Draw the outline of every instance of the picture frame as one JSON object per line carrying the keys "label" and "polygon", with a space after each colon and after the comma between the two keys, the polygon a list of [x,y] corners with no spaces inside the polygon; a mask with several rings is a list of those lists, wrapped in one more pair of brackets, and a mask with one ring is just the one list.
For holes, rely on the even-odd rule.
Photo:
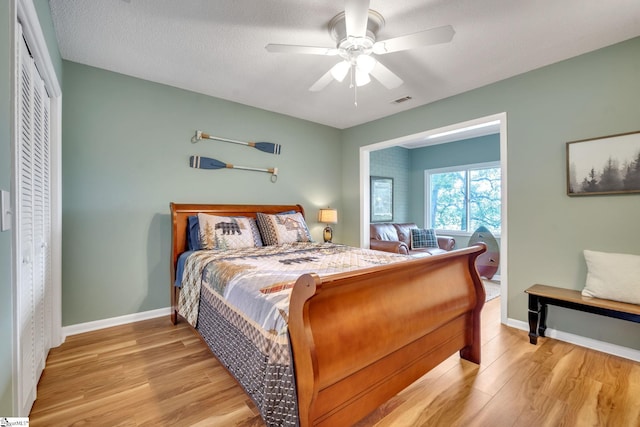
{"label": "picture frame", "polygon": [[567,142],[566,147],[566,183],[568,196],[583,196],[640,193],[640,131]]}
{"label": "picture frame", "polygon": [[389,222],[393,221],[393,178],[376,176],[370,176],[370,203],[371,207],[370,212],[370,222]]}

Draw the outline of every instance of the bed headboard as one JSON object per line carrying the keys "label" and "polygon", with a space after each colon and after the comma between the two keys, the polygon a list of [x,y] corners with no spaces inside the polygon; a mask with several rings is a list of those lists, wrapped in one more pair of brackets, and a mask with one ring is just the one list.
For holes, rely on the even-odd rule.
{"label": "bed headboard", "polygon": [[249,205],[217,204],[213,205],[205,204],[181,204],[170,202],[172,230],[170,275],[170,279],[172,310],[172,321],[175,323],[177,296],[177,292],[174,284],[177,261],[181,253],[187,251],[187,231],[188,217],[199,213],[203,213],[220,216],[242,216],[255,218],[258,212],[272,214],[289,211],[301,212],[304,217],[304,208],[300,205]]}
{"label": "bed headboard", "polygon": [[304,208],[300,205],[244,205],[222,204],[211,205],[205,204],[186,204],[170,203],[172,227],[171,271],[171,279],[175,280],[175,269],[178,257],[182,253],[187,250],[187,229],[188,217],[199,213],[203,213],[220,216],[242,216],[255,218],[258,212],[273,214],[293,210],[304,214]]}

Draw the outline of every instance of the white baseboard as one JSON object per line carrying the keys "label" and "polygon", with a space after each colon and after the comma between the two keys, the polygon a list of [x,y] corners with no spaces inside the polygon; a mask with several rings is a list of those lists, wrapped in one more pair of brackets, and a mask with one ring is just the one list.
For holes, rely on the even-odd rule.
{"label": "white baseboard", "polygon": [[[614,344],[585,337],[570,333],[548,328],[545,332],[545,336],[580,346],[638,362],[640,362],[640,350],[633,349]],[[513,327],[519,329],[529,332],[529,323],[522,321],[508,318],[507,322],[507,326]]]}
{"label": "white baseboard", "polygon": [[170,315],[172,311],[170,307],[163,308],[111,318],[94,321],[68,326],[62,328],[62,334],[63,342],[66,337],[78,334],[130,323]]}
{"label": "white baseboard", "polygon": [[[576,345],[635,361],[640,363],[640,350],[633,349],[605,342],[550,328],[544,332],[547,337],[556,339]],[[171,315],[171,307],[164,308],[137,313],[106,319],[67,326],[62,328],[63,342],[66,337],[78,334],[149,319]],[[507,318],[507,326],[529,332],[529,323],[511,318]]]}

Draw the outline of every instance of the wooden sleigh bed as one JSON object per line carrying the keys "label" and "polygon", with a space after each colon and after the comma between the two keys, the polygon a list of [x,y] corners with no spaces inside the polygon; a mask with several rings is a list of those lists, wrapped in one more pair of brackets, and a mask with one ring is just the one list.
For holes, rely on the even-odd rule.
{"label": "wooden sleigh bed", "polygon": [[[456,352],[464,359],[480,364],[480,314],[485,298],[484,288],[475,267],[475,259],[487,249],[481,244],[443,254],[320,277],[312,272],[300,276],[291,290],[288,318],[288,334],[293,364],[297,410],[296,420],[300,426],[346,426],[358,421]],[[232,217],[238,216],[255,217],[257,212],[273,214],[292,210],[305,214],[301,205],[204,205],[171,203],[172,230],[171,285],[172,323],[179,321],[178,308],[180,289],[174,285],[178,258],[187,248],[187,231],[188,217],[200,213]]]}

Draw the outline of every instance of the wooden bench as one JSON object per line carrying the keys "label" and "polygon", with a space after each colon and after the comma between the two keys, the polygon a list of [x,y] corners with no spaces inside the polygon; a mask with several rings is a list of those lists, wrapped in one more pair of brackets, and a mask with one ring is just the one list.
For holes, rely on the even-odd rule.
{"label": "wooden bench", "polygon": [[553,305],[606,316],[640,323],[640,305],[583,296],[580,291],[536,284],[524,291],[528,294],[528,317],[530,330],[529,335],[530,343],[536,345],[538,336],[544,337],[546,328],[547,305]]}

